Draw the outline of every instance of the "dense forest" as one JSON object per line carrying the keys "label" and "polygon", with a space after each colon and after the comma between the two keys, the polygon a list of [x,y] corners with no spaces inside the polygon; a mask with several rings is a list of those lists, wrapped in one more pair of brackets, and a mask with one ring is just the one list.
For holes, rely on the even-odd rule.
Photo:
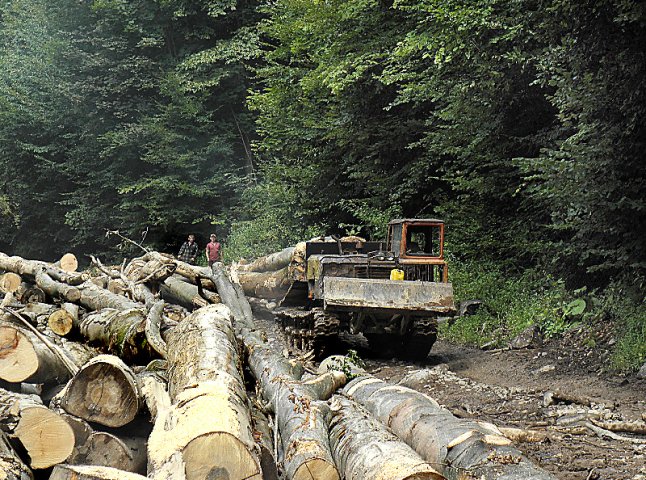
{"label": "dense forest", "polygon": [[323,232],[383,237],[387,220],[397,217],[440,217],[446,221],[451,267],[460,297],[486,297],[491,308],[451,334],[467,341],[485,342],[538,322],[547,334],[558,334],[575,324],[613,321],[618,332],[613,366],[631,370],[646,360],[646,242],[646,4],[637,0],[162,0],[4,0],[0,1],[0,251],[52,260],[65,251],[120,258],[119,243],[105,232],[111,230],[173,254],[187,233],[195,233],[201,246],[213,230],[222,237],[226,260],[263,254]]}

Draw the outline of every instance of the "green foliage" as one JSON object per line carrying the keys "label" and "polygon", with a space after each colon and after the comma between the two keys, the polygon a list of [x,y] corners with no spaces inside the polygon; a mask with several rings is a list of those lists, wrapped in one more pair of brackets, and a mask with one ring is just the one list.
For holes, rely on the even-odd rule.
{"label": "green foliage", "polygon": [[555,281],[548,276],[534,271],[527,271],[520,275],[511,275],[500,269],[500,266],[492,263],[468,263],[452,269],[451,278],[456,294],[456,300],[479,299],[483,301],[485,306],[474,315],[460,318],[453,325],[444,327],[442,332],[447,338],[474,345],[480,346],[492,342],[498,346],[504,346],[513,338],[530,325],[537,325],[547,338],[561,334],[577,324],[568,318],[573,313],[567,309],[571,302],[562,282]]}

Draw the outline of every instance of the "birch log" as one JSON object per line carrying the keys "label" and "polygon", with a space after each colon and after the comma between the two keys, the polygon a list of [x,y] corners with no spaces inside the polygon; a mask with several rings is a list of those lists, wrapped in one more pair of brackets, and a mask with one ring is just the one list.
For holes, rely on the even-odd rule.
{"label": "birch log", "polygon": [[333,418],[331,424],[330,437],[335,458],[346,480],[441,480],[445,478],[429,463],[423,460],[421,456],[391,433],[383,425],[355,403],[340,396],[334,396],[332,402]]}
{"label": "birch log", "polygon": [[292,283],[288,276],[288,269],[286,267],[280,270],[271,272],[238,272],[237,276],[239,282],[242,287],[245,294],[254,297],[268,299],[281,299],[287,292]]}
{"label": "birch log", "polygon": [[165,415],[157,414],[154,428],[148,443],[149,465],[149,477],[159,479],[171,478],[202,479],[226,478],[230,480],[262,479],[257,450],[252,434],[250,413],[243,380],[240,373],[237,346],[231,325],[229,309],[223,305],[209,305],[198,310],[186,318],[167,335],[167,357],[169,368],[169,391],[172,405]]}
{"label": "birch log", "polygon": [[446,465],[444,471],[448,477],[453,470],[484,480],[502,478],[517,479],[554,480],[555,477],[531,463],[521,452],[512,446],[510,441],[492,424],[456,418],[431,398],[407,387],[390,385],[374,377],[367,375],[355,379],[345,387],[344,393],[362,405],[428,462],[434,465]]}
{"label": "birch log", "polygon": [[26,450],[29,456],[31,468],[38,469],[47,468],[64,461],[70,456],[74,447],[74,434],[70,426],[60,415],[45,407],[37,396],[20,394],[0,389],[0,429],[18,440]]}

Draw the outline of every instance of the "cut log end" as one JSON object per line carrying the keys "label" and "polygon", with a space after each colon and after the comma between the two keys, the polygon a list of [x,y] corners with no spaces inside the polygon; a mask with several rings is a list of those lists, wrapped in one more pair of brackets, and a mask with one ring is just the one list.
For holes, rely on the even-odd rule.
{"label": "cut log end", "polygon": [[16,329],[9,326],[0,326],[0,378],[11,383],[16,383],[24,381],[37,371],[39,364],[38,357],[31,342],[21,333]]}
{"label": "cut log end", "polygon": [[49,480],[146,480],[146,478],[140,475],[109,467],[99,466],[83,466],[57,465],[52,472]]}
{"label": "cut log end", "polygon": [[89,421],[96,422],[109,427],[120,427],[133,420],[139,409],[139,404],[137,387],[127,367],[115,357],[105,356],[99,356],[94,359],[81,370],[71,381],[62,400],[61,406],[69,413]]}
{"label": "cut log end", "polygon": [[58,335],[63,336],[67,335],[72,329],[74,320],[73,316],[67,311],[63,309],[60,309],[55,311],[49,316],[48,321],[48,325],[51,330]]}
{"label": "cut log end", "polygon": [[308,461],[299,466],[294,475],[292,480],[340,480],[337,467],[324,459],[315,458]]}
{"label": "cut log end", "polygon": [[27,451],[31,460],[30,466],[35,469],[47,468],[62,462],[66,460],[72,452],[75,442],[74,432],[67,422],[59,415],[44,407],[40,406],[25,409],[21,413],[21,417],[14,434],[20,441]]}
{"label": "cut log end", "polygon": [[75,272],[78,267],[78,261],[75,255],[71,253],[66,253],[61,257],[60,261],[60,268],[67,272]]}
{"label": "cut log end", "polygon": [[20,276],[12,272],[8,272],[0,276],[0,291],[4,293],[15,292],[20,288],[22,281]]}
{"label": "cut log end", "polygon": [[[227,433],[216,432],[200,436],[191,441],[183,450],[183,457],[186,464],[191,466],[191,470],[186,472],[186,480],[231,480],[238,479],[261,480],[262,476],[255,459],[244,444],[232,435]],[[221,453],[215,456],[214,452]]]}

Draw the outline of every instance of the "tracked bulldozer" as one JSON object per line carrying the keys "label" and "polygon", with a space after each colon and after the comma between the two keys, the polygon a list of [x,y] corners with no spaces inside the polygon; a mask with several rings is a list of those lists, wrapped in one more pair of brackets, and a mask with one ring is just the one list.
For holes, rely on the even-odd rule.
{"label": "tracked bulldozer", "polygon": [[381,355],[412,359],[425,359],[437,337],[438,317],[455,315],[455,309],[452,285],[448,280],[448,268],[444,256],[444,221],[436,219],[397,219],[389,222],[387,240],[383,242],[371,242],[356,238],[314,240],[305,243],[305,270],[295,277],[277,312],[288,334],[305,348],[310,348],[322,355],[330,350],[340,332],[344,331],[365,336],[372,350]]}

